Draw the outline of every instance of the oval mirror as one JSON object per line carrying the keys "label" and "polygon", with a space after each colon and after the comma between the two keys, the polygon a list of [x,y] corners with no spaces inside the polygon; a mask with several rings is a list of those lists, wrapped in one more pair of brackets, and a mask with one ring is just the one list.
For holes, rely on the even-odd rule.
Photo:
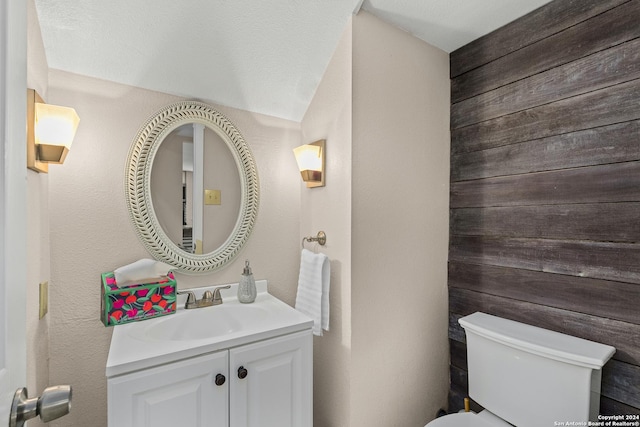
{"label": "oval mirror", "polygon": [[151,174],[151,196],[156,216],[160,225],[171,241],[186,252],[200,254],[212,252],[223,244],[233,229],[239,213],[240,206],[241,184],[239,172],[228,146],[214,130],[199,123],[187,123],[171,131],[162,141],[156,153]]}
{"label": "oval mirror", "polygon": [[194,101],[184,101],[165,107],[149,119],[136,136],[129,153],[126,181],[126,197],[130,214],[140,238],[154,258],[166,262],[187,273],[205,273],[220,269],[237,255],[251,233],[257,214],[259,199],[259,189],[257,172],[251,152],[239,131],[228,119],[207,104]]}

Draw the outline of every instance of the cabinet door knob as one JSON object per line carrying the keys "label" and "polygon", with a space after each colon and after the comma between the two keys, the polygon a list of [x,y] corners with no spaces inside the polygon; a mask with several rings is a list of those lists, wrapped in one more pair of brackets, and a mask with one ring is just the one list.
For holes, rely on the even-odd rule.
{"label": "cabinet door knob", "polygon": [[238,378],[243,379],[247,377],[248,373],[247,369],[242,366],[241,365],[238,369]]}
{"label": "cabinet door knob", "polygon": [[215,383],[217,386],[221,386],[225,383],[226,379],[224,375],[222,374],[217,374],[215,378]]}

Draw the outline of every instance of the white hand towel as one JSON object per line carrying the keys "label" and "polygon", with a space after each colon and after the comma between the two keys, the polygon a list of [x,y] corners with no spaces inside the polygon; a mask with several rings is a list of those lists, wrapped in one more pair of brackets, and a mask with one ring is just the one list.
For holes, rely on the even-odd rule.
{"label": "white hand towel", "polygon": [[295,308],[299,311],[305,314],[314,320],[313,328],[312,328],[314,335],[322,336],[322,329],[329,331],[329,299],[330,277],[330,263],[328,257],[323,254],[317,254],[303,248],[301,256],[301,262],[297,294]]}
{"label": "white hand towel", "polygon": [[175,269],[175,267],[162,262],[149,259],[142,259],[135,262],[118,268],[114,270],[115,281],[118,287],[126,286],[134,284],[154,283],[166,276],[170,271]]}

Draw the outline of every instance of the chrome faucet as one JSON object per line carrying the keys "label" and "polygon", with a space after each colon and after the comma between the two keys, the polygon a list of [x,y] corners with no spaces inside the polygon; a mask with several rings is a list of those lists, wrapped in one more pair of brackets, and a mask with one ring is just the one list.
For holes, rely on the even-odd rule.
{"label": "chrome faucet", "polygon": [[221,289],[229,289],[231,285],[226,285],[224,286],[216,287],[213,292],[208,290],[203,292],[201,299],[197,300],[193,291],[178,291],[177,294],[187,294],[187,299],[184,308],[186,309],[190,309],[207,307],[222,304],[223,302],[220,292]]}

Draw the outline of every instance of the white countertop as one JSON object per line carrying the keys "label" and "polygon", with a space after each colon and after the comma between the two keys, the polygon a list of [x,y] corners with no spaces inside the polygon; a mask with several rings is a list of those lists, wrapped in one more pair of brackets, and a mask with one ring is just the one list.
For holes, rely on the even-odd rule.
{"label": "white countertop", "polygon": [[[184,309],[185,295],[178,296],[178,309],[176,313],[162,317],[116,326],[112,336],[106,368],[106,377],[112,377],[147,368],[242,345],[311,328],[313,321],[303,314],[268,293],[266,280],[256,281],[258,293],[255,303],[243,304],[237,300],[237,284],[231,285],[231,289],[221,290],[223,305],[188,310]],[[260,309],[261,315],[259,319],[255,319],[248,315],[240,330],[206,338],[186,339],[177,340],[158,338],[157,330],[164,328],[169,329],[173,326],[186,324],[190,319],[184,317],[195,313],[200,322],[210,314],[221,314],[213,311],[224,306],[224,310],[233,310],[240,315],[246,309],[248,314],[251,307]],[[211,290],[217,286],[191,289],[199,300],[204,290]],[[202,330],[202,323],[197,326]]]}

